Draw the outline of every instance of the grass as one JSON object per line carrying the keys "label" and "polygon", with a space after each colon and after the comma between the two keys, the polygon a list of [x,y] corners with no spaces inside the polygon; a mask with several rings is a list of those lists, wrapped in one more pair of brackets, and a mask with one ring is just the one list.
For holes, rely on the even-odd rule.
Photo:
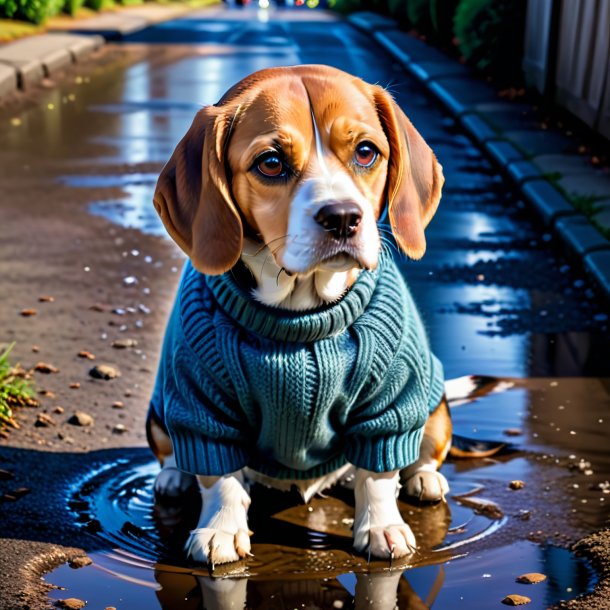
{"label": "grass", "polygon": [[[100,0],[100,12],[95,11],[87,7],[80,8],[73,17],[64,13],[51,18],[44,24],[37,25],[22,21],[10,19],[0,19],[0,43],[9,41],[31,35],[44,33],[49,27],[54,25],[62,27],[68,26],[77,20],[94,16],[106,11],[118,11],[139,4],[144,4],[143,0],[126,0],[123,5],[117,3],[113,0]],[[173,6],[191,9],[202,8],[220,3],[220,0],[156,0],[145,4],[155,4],[165,6]]]}
{"label": "grass", "polygon": [[29,406],[35,406],[38,404],[35,398],[35,394],[29,374],[19,365],[12,366],[9,360],[10,353],[14,346],[13,342],[0,355],[0,436],[6,436],[6,430],[8,426],[19,427],[13,417],[12,409],[16,407]]}

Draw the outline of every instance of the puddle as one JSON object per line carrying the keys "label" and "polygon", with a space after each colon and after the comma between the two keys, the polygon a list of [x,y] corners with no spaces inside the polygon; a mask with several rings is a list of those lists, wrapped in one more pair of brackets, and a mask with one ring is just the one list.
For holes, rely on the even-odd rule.
{"label": "puddle", "polygon": [[[592,590],[597,580],[589,565],[562,546],[567,538],[576,539],[582,532],[599,526],[607,516],[603,480],[610,466],[602,432],[595,424],[610,404],[605,383],[595,380],[564,379],[504,380],[470,377],[450,385],[455,431],[473,438],[507,440],[504,430],[512,429],[511,450],[490,459],[451,460],[442,467],[452,489],[447,504],[419,506],[400,499],[401,512],[414,531],[419,547],[416,556],[402,562],[372,561],[351,552],[352,492],[339,487],[303,506],[295,495],[253,486],[249,525],[255,533],[252,539],[254,559],[216,567],[211,575],[206,566],[189,564],[182,551],[188,532],[196,523],[200,500],[197,493],[188,494],[179,504],[156,505],[152,486],[159,466],[147,456],[115,460],[73,484],[67,501],[71,519],[92,537],[92,552],[93,565],[77,571],[64,565],[47,576],[47,581],[60,588],[52,592],[51,599],[73,597],[88,600],[88,608],[256,608],[448,608],[489,609],[511,592],[532,598],[529,608],[543,608]],[[573,421],[576,401],[583,391],[598,408],[582,414],[575,428],[557,432],[564,416]],[[548,579],[535,586],[518,585],[514,578],[525,572],[542,572]],[[517,479],[525,482],[524,490],[510,491],[507,482]],[[481,503],[491,502],[495,511],[479,511]]]}

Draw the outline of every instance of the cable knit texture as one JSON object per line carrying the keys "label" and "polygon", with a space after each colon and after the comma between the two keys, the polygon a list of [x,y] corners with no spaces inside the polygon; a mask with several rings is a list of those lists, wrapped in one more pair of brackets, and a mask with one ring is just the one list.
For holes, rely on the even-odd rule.
{"label": "cable knit texture", "polygon": [[362,271],[354,285],[338,303],[307,312],[293,312],[262,305],[241,289],[230,272],[219,276],[203,276],[187,262],[172,315],[168,324],[151,407],[166,426],[172,440],[178,468],[201,475],[223,475],[248,466],[268,476],[293,479],[318,477],[349,463],[378,473],[404,468],[418,459],[423,427],[429,413],[440,403],[444,390],[442,367],[430,350],[420,317],[400,273],[391,259],[383,256],[376,271]]}

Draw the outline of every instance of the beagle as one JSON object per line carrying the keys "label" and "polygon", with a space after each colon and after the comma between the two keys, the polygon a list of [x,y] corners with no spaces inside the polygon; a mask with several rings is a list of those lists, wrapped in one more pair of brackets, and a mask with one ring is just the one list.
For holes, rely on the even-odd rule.
{"label": "beagle", "polygon": [[[354,548],[377,557],[405,557],[416,549],[415,537],[398,510],[396,499],[402,483],[408,495],[427,501],[441,501],[449,490],[445,478],[437,471],[450,449],[452,427],[443,388],[442,368],[430,351],[423,327],[404,281],[389,257],[385,232],[390,230],[401,250],[415,260],[423,256],[426,246],[424,231],[439,203],[444,174],[434,154],[390,95],[382,88],[326,65],[308,65],[261,70],[234,85],[217,104],[201,109],[159,177],[153,203],[171,237],[189,257],[166,335],[147,425],[147,440],[162,466],[154,487],[159,496],[177,496],[188,486],[190,474],[198,476],[203,512],[185,547],[192,559],[213,564],[235,561],[250,554],[248,483],[254,481],[285,490],[297,485],[304,499],[351,475],[355,498]],[[390,229],[379,221],[387,211]]]}

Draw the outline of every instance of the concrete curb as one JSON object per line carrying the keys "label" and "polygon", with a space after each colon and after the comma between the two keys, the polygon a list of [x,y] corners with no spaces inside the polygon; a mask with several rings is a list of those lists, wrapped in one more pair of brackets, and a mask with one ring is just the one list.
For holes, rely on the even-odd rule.
{"label": "concrete curb", "polygon": [[104,14],[53,28],[47,33],[24,38],[10,43],[0,45],[0,97],[28,88],[51,76],[72,63],[76,63],[103,46],[107,40],[119,40],[127,35],[155,24],[182,16],[202,9],[190,9],[186,7],[167,7],[155,5],[142,5],[116,13]]}
{"label": "concrete curb", "polygon": [[[391,26],[392,19],[368,13],[356,13],[346,18],[354,27],[370,35],[412,75],[432,93],[460,123],[464,129],[512,181],[514,186],[534,209],[545,225],[562,243],[567,253],[581,261],[586,271],[596,282],[607,298],[610,299],[610,243],[585,216],[576,210],[573,205],[522,150],[517,140],[511,140],[510,135],[495,128],[494,121],[487,120],[486,109],[497,107],[499,102],[496,91],[467,68],[434,48],[400,30],[396,22]],[[593,170],[586,170],[593,176]]]}

